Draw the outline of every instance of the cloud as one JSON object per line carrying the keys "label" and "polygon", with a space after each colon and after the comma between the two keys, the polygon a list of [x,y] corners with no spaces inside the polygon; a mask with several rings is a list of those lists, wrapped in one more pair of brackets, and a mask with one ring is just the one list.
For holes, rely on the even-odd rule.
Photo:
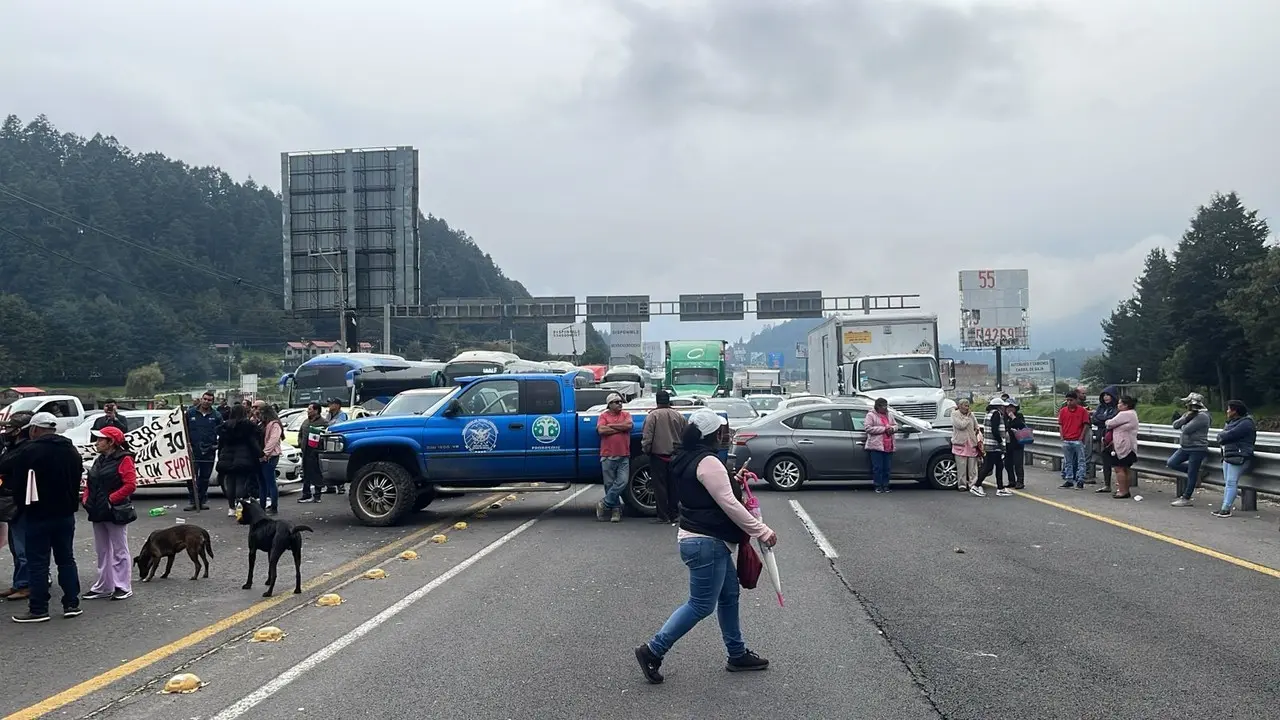
{"label": "cloud", "polygon": [[909,112],[974,114],[995,117],[1027,109],[1029,72],[1020,50],[1049,19],[1041,10],[987,3],[966,7],[931,0],[710,0],[701,3],[685,2],[659,7],[636,0],[613,0],[613,5],[627,21],[626,58],[614,81],[617,99],[660,117],[680,116],[706,107],[749,114],[799,117],[837,113],[858,115]]}

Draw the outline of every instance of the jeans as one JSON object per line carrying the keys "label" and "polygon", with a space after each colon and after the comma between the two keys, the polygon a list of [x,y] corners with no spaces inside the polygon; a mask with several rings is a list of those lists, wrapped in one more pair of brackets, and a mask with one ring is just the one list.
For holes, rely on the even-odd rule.
{"label": "jeans", "polygon": [[655,496],[657,519],[675,522],[678,516],[678,502],[669,474],[670,459],[654,454],[649,454],[650,484]]}
{"label": "jeans", "polygon": [[1184,499],[1190,500],[1198,483],[1200,469],[1207,456],[1207,449],[1192,449],[1178,448],[1167,461],[1168,467],[1185,474],[1187,478],[1186,489],[1182,495]]}
{"label": "jeans", "polygon": [[208,502],[208,494],[210,479],[214,469],[214,459],[207,460],[196,460],[195,465],[195,477],[192,482],[188,484],[188,497],[190,504],[200,507],[206,506]]}
{"label": "jeans", "polygon": [[650,650],[659,657],[663,657],[675,643],[715,609],[723,638],[729,658],[741,657],[747,651],[741,632],[739,613],[739,585],[736,571],[727,543],[716,538],[698,537],[679,541],[680,558],[690,568],[689,599],[675,611],[648,644]]}
{"label": "jeans", "polygon": [[620,508],[622,504],[621,496],[629,479],[629,457],[601,457],[601,464],[605,490],[603,504],[610,509]]}
{"label": "jeans", "polygon": [[30,587],[30,575],[26,549],[27,545],[26,538],[26,515],[20,515],[17,519],[9,523],[8,532],[8,542],[12,557],[14,567],[11,587],[15,589],[24,589]]}
{"label": "jeans", "polygon": [[1233,507],[1237,493],[1239,479],[1249,468],[1251,464],[1251,460],[1246,460],[1244,464],[1238,465],[1233,465],[1227,462],[1222,463],[1222,467],[1224,478],[1224,495],[1222,507],[1223,511],[1228,511]]}
{"label": "jeans", "polygon": [[1079,440],[1064,440],[1062,444],[1063,454],[1063,480],[1073,482],[1077,485],[1083,485],[1086,477],[1086,457],[1084,443]]}
{"label": "jeans", "polygon": [[31,615],[48,615],[50,599],[49,576],[51,555],[58,568],[58,583],[63,592],[62,603],[64,610],[78,607],[81,588],[74,553],[75,514],[56,518],[26,518],[26,534],[28,570],[31,579],[29,609]]}
{"label": "jeans", "polygon": [[93,522],[94,541],[97,563],[97,577],[90,589],[94,592],[111,593],[115,591],[131,591],[132,561],[128,547],[127,526],[106,522]]}
{"label": "jeans", "polygon": [[264,507],[270,502],[272,507],[278,507],[279,494],[276,471],[280,458],[278,455],[270,457],[265,463],[261,463],[259,483],[259,496]]}
{"label": "jeans", "polygon": [[889,487],[891,475],[892,453],[883,451],[870,450],[871,468],[871,475],[875,487],[883,489]]}

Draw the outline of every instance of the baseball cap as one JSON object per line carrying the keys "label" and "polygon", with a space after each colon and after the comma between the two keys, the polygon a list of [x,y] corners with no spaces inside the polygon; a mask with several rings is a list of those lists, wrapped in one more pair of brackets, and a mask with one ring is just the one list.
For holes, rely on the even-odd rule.
{"label": "baseball cap", "polygon": [[689,418],[689,422],[696,427],[704,438],[716,432],[728,423],[727,418],[721,416],[706,407],[693,412]]}
{"label": "baseball cap", "polygon": [[99,430],[95,430],[91,431],[91,436],[95,439],[104,438],[109,440],[115,445],[123,445],[125,437],[123,432],[117,428],[112,426],[107,426]]}
{"label": "baseball cap", "polygon": [[1204,408],[1205,404],[1203,395],[1194,392],[1181,399],[1180,398],[1180,403],[1186,405]]}
{"label": "baseball cap", "polygon": [[614,402],[622,403],[623,399],[620,394],[616,393],[610,393],[606,399],[606,405]]}
{"label": "baseball cap", "polygon": [[988,403],[988,407],[1001,407],[1006,405],[1009,403],[1001,396],[994,396]]}
{"label": "baseball cap", "polygon": [[57,429],[57,419],[53,414],[46,412],[39,412],[32,416],[28,426],[35,428],[52,429]]}

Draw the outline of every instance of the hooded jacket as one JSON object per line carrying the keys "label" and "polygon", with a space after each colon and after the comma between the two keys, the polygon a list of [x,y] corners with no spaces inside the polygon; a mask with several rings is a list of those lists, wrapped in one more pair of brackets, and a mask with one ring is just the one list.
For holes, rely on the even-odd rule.
{"label": "hooded jacket", "polygon": [[259,464],[264,452],[261,431],[251,420],[229,420],[218,428],[218,457],[217,470],[221,473],[255,473],[260,472]]}
{"label": "hooded jacket", "polygon": [[[1119,391],[1116,386],[1112,385],[1105,388],[1099,396],[1098,405],[1091,414],[1091,422],[1094,428],[1094,437],[1097,442],[1104,443],[1107,430],[1106,422],[1115,416],[1119,411],[1118,407]],[[1111,396],[1111,402],[1105,402],[1103,396]]]}

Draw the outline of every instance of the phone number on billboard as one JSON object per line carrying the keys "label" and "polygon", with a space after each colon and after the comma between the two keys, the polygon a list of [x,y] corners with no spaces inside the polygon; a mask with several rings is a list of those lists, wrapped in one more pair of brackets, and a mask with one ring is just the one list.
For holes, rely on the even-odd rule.
{"label": "phone number on billboard", "polygon": [[1025,344],[1027,335],[1026,329],[1021,327],[991,328],[981,327],[983,328],[965,328],[963,336],[965,340],[965,345],[972,347],[985,347],[1008,346]]}

